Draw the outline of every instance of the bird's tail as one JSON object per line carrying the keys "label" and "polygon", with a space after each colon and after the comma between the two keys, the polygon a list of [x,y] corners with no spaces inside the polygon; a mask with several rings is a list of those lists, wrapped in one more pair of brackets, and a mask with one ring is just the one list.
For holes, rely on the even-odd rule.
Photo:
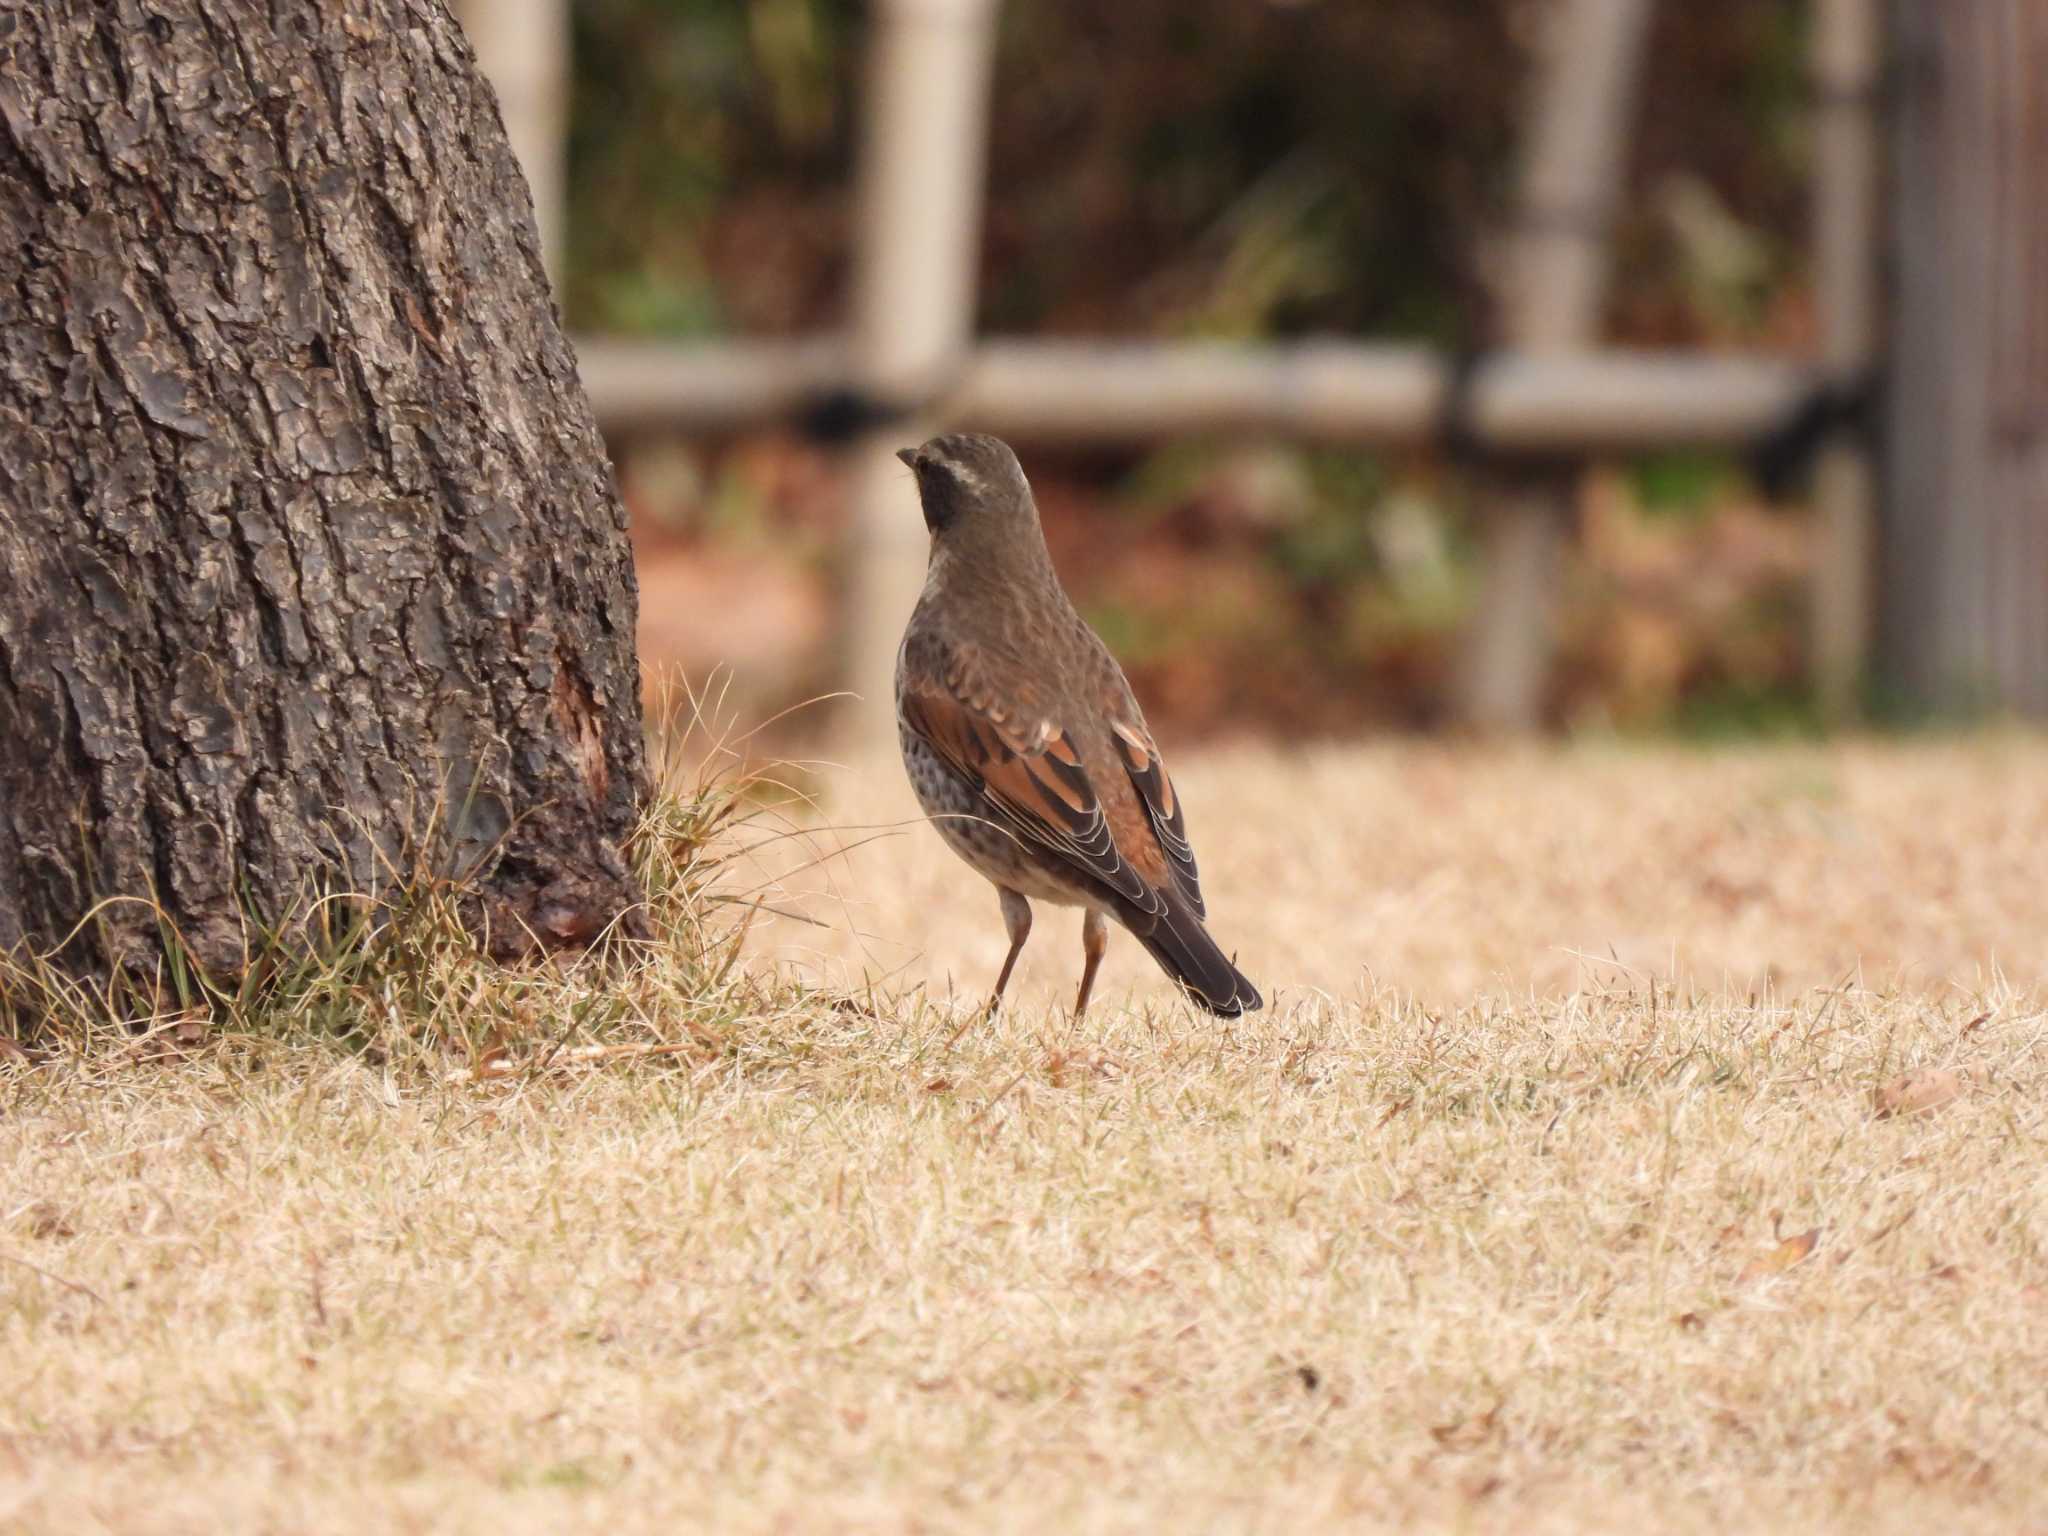
{"label": "bird's tail", "polygon": [[1126,924],[1164,971],[1183,987],[1194,1001],[1218,1016],[1233,1017],[1262,1008],[1264,1000],[1252,982],[1241,973],[1210,936],[1199,917],[1178,896],[1170,897],[1167,911],[1148,930],[1132,922]]}

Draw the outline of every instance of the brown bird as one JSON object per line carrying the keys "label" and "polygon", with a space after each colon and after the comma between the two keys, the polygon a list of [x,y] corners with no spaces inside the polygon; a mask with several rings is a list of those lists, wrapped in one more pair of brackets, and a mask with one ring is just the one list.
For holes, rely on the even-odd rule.
{"label": "brown bird", "polygon": [[1260,994],[1210,937],[1182,808],[1121,668],[1069,601],[1054,570],[1030,487],[1011,448],[991,436],[944,435],[898,455],[915,474],[931,542],[929,573],[898,653],[896,694],[901,750],[919,803],[949,846],[996,887],[1011,944],[988,1007],[997,1007],[1032,924],[1031,899],[1084,908],[1082,973],[1075,1014],[1084,1013],[1107,940],[1106,917],[1116,917],[1198,1004],[1229,1017],[1262,1007]]}

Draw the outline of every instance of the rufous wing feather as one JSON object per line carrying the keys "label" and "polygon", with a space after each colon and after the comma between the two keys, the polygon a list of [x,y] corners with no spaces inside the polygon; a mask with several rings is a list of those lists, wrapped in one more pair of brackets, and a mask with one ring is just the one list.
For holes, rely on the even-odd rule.
{"label": "rufous wing feather", "polygon": [[904,719],[949,765],[979,787],[990,805],[990,819],[1006,830],[1049,851],[1144,914],[1163,912],[1164,898],[1122,852],[1079,755],[1064,731],[1051,721],[1013,718],[998,721],[930,678],[909,681],[900,700]]}
{"label": "rufous wing feather", "polygon": [[1195,857],[1186,833],[1184,813],[1156,747],[1141,727],[1117,720],[1112,728],[1123,763],[1147,810],[1152,832],[1168,862],[1175,885],[1199,919],[1206,916]]}

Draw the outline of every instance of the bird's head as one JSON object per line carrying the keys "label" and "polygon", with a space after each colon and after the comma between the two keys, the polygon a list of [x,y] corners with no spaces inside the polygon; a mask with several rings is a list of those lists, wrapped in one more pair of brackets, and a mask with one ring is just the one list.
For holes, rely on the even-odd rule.
{"label": "bird's head", "polygon": [[1003,442],[988,435],[963,433],[937,436],[917,448],[899,450],[897,456],[912,470],[917,482],[924,518],[935,541],[976,543],[1001,541],[1005,534],[1037,533],[1037,517],[1029,486],[1014,452]]}

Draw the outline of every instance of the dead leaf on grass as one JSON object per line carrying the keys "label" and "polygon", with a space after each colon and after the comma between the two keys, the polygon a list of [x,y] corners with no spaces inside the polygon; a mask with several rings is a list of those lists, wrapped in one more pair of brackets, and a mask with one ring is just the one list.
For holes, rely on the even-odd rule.
{"label": "dead leaf on grass", "polygon": [[1749,1262],[1739,1274],[1737,1284],[1743,1284],[1785,1272],[1802,1262],[1814,1252],[1822,1230],[1817,1227],[1784,1239],[1767,1253]]}
{"label": "dead leaf on grass", "polygon": [[1959,1099],[1979,1081],[1976,1073],[1943,1068],[1919,1068],[1898,1075],[1875,1089],[1874,1112],[1880,1118],[1917,1114],[1945,1107]]}
{"label": "dead leaf on grass", "polygon": [[1430,1426],[1429,1433],[1438,1445],[1447,1450],[1467,1450],[1476,1448],[1493,1438],[1498,1431],[1500,1415],[1504,1404],[1498,1402],[1483,1415],[1468,1418],[1462,1417],[1445,1424]]}
{"label": "dead leaf on grass", "polygon": [[500,1053],[495,1055],[488,1055],[474,1069],[465,1067],[451,1069],[444,1078],[445,1084],[456,1085],[481,1080],[493,1080],[509,1077],[521,1070],[521,1064]]}
{"label": "dead leaf on grass", "polygon": [[1506,1479],[1497,1473],[1486,1473],[1467,1480],[1461,1487],[1468,1502],[1475,1504],[1484,1502],[1506,1486]]}
{"label": "dead leaf on grass", "polygon": [[40,1240],[65,1239],[76,1235],[75,1229],[61,1208],[47,1201],[35,1201],[21,1212],[24,1227],[30,1237]]}
{"label": "dead leaf on grass", "polygon": [[209,1040],[209,1030],[205,1020],[188,1014],[166,1022],[135,1040],[125,1051],[128,1061],[153,1063],[172,1058],[183,1057],[197,1052]]}
{"label": "dead leaf on grass", "polygon": [[540,1068],[566,1069],[571,1067],[600,1065],[617,1060],[686,1054],[701,1048],[695,1040],[686,1042],[636,1043],[613,1045],[592,1044],[548,1051],[536,1057],[514,1058],[504,1046],[495,1046],[479,1057],[475,1068],[455,1068],[445,1075],[444,1082],[451,1084],[502,1079]]}

